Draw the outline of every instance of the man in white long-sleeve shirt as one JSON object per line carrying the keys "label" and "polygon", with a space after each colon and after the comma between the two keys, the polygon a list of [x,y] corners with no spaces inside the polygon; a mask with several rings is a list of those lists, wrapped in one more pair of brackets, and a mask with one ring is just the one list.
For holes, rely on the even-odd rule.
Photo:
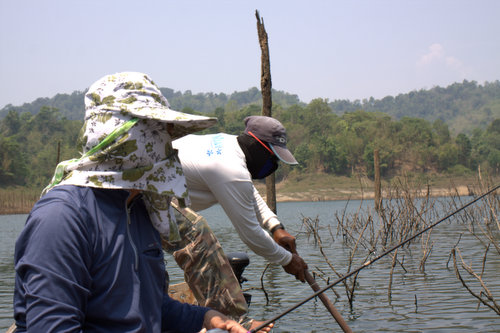
{"label": "man in white long-sleeve shirt", "polygon": [[272,262],[281,264],[287,272],[304,282],[304,270],[308,267],[296,252],[295,238],[286,231],[276,216],[268,207],[254,186],[251,179],[262,179],[273,173],[277,169],[279,160],[289,164],[298,164],[286,146],[286,132],[281,123],[274,118],[262,116],[250,116],[245,119],[246,128],[244,133],[238,136],[221,133],[209,135],[189,135],[173,142],[174,148],[179,150],[179,157],[186,177],[192,209],[198,211],[219,203],[227,214],[240,238],[252,251]]}

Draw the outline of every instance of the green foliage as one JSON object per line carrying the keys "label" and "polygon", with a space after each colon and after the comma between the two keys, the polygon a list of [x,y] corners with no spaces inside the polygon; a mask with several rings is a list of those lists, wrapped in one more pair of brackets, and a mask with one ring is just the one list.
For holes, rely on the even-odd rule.
{"label": "green foliage", "polygon": [[494,169],[496,173],[498,173],[500,168],[500,150],[495,149],[491,149],[487,157],[488,164]]}
{"label": "green foliage", "polygon": [[468,166],[469,164],[471,153],[472,148],[470,139],[464,134],[462,133],[457,136],[457,137],[455,141],[457,146],[458,151],[457,152],[457,162],[464,166]]}
{"label": "green foliage", "polygon": [[[486,82],[481,86],[477,82],[465,80],[461,83],[455,83],[444,88],[440,87],[435,87],[429,90],[420,90],[394,96],[387,96],[379,100],[372,98],[352,101],[346,100],[335,100],[328,103],[333,113],[340,116],[344,114],[362,110],[369,112],[381,112],[397,120],[407,117],[423,119],[432,123],[438,136],[438,140],[445,140],[447,136],[443,129],[455,134],[464,133],[470,135],[475,128],[485,129],[492,121],[500,117],[500,81]],[[159,88],[168,100],[172,108],[176,110],[193,110],[202,114],[213,114],[216,109],[221,108],[226,112],[234,112],[253,104],[261,106],[262,102],[260,92],[257,88],[253,87],[246,91],[236,92],[231,94],[219,93],[200,93],[194,94],[189,90],[182,92],[167,88]],[[76,91],[71,94],[58,94],[51,98],[39,98],[31,103],[26,103],[21,106],[8,105],[0,110],[0,119],[5,118],[10,111],[15,111],[20,114],[27,112],[34,115],[44,106],[59,109],[63,117],[73,120],[82,120],[84,112],[84,97],[85,91]],[[297,95],[291,94],[281,91],[272,90],[273,106],[278,105],[289,110],[294,104],[305,108],[306,104],[300,101]],[[441,141],[440,145],[447,142]],[[444,122],[447,126],[443,127]]]}
{"label": "green foliage", "polygon": [[500,81],[486,82],[482,85],[478,85],[476,81],[469,81],[465,80],[461,83],[455,83],[445,88],[437,87],[427,90],[412,91],[408,93],[385,97],[380,100],[376,100],[372,97],[361,101],[357,100],[352,102],[345,100],[337,100],[329,103],[334,113],[340,114],[361,109],[370,112],[380,111],[397,119],[405,117],[420,118],[432,122],[439,120],[446,122],[453,133],[465,133],[470,134],[474,128],[484,128],[495,119],[500,117]]}
{"label": "green foliage", "polygon": [[[28,170],[26,154],[22,152],[21,145],[13,138],[0,136],[0,161],[1,166],[0,171],[0,184],[9,185],[19,184],[20,185],[25,185],[24,180],[27,174]],[[19,177],[21,178],[19,182],[17,181]]]}
{"label": "green foliage", "polygon": [[[273,115],[283,123],[287,129],[289,141],[288,145],[300,163],[295,169],[302,173],[313,172],[321,172],[339,175],[349,175],[359,172],[374,176],[373,153],[375,149],[379,150],[381,173],[384,177],[397,174],[403,170],[417,172],[445,172],[459,164],[465,168],[455,168],[455,170],[469,170],[481,163],[490,163],[486,166],[495,169],[496,157],[494,149],[498,141],[496,137],[500,123],[492,122],[487,131],[479,130],[481,151],[474,151],[471,138],[463,133],[453,139],[446,124],[439,119],[431,123],[423,119],[406,117],[396,120],[384,113],[359,110],[344,113],[340,118],[331,109],[325,100],[317,99],[305,106],[295,105],[288,108],[277,107],[273,108]],[[224,114],[226,132],[236,134],[244,128],[240,122],[248,114],[259,114],[259,108],[246,108],[241,110]],[[280,175],[286,177],[288,173],[286,169]]]}
{"label": "green foliage", "polygon": [[71,94],[58,94],[51,98],[39,98],[31,103],[26,103],[21,106],[14,106],[10,104],[0,110],[0,119],[4,118],[11,110],[21,114],[24,113],[29,113],[33,115],[37,114],[43,106],[61,110],[61,116],[73,120],[83,120],[84,112],[84,96],[85,92],[76,91]]}
{"label": "green foliage", "polygon": [[459,154],[457,146],[450,143],[447,143],[439,147],[437,154],[438,160],[438,168],[441,172],[449,169],[457,165],[458,159],[459,161],[458,154]]}
{"label": "green foliage", "polygon": [[436,119],[432,124],[433,130],[436,134],[436,140],[437,138],[439,144],[444,144],[450,141],[450,132],[448,127],[444,121],[440,119]]}
{"label": "green foliage", "polygon": [[455,165],[446,170],[446,173],[451,175],[458,176],[468,176],[472,174],[472,171],[464,166],[459,164],[458,164],[456,165]]}
{"label": "green foliage", "polygon": [[60,160],[77,156],[76,143],[78,133],[82,123],[81,121],[73,121],[63,118],[58,110],[44,105],[36,115],[26,113],[16,116],[12,112],[0,122],[0,158],[2,166],[0,173],[0,187],[15,186],[22,186],[34,188],[43,188],[51,178],[57,162],[59,148]]}
{"label": "green foliage", "polygon": [[[374,174],[373,156],[375,149],[379,151],[382,176],[390,177],[402,173],[450,173],[454,174],[470,172],[479,166],[497,175],[500,171],[500,104],[498,98],[500,90],[498,82],[479,87],[474,81],[460,84],[385,98],[381,100],[372,99],[361,102],[336,101],[331,103],[323,99],[316,99],[307,104],[300,103],[295,95],[273,92],[273,116],[281,121],[287,129],[289,149],[293,152],[300,164],[294,167],[283,165],[277,173],[277,178],[296,177],[319,172],[329,174],[349,176],[360,173],[370,176]],[[28,107],[9,107],[0,111],[4,115],[0,122],[0,187],[19,186],[41,189],[49,182],[57,162],[79,156],[76,143],[83,121],[83,92],[70,95],[58,95],[53,100],[40,99]],[[210,115],[219,118],[218,124],[202,133],[225,132],[231,134],[241,134],[244,129],[244,117],[261,114],[261,103],[259,91],[255,88],[231,95],[219,94],[193,94],[189,91],[182,93],[163,88],[163,92],[174,108],[185,112]],[[480,126],[456,135],[451,131],[446,117],[436,116],[435,112],[449,115],[462,115],[462,106],[488,116],[481,118]],[[56,100],[68,108],[62,109],[52,107]],[[70,102],[78,96],[80,100],[78,108]],[[33,105],[39,105],[37,112],[32,112]],[[51,103],[40,105],[43,101]],[[78,109],[78,115],[73,113]]]}

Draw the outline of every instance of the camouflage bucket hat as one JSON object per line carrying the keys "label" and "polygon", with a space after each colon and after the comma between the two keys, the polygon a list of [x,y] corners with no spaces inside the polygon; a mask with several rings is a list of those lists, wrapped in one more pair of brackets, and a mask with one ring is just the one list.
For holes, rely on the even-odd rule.
{"label": "camouflage bucket hat", "polygon": [[64,185],[73,185],[111,189],[142,190],[144,200],[153,224],[163,236],[171,240],[179,237],[172,208],[169,203],[174,196],[185,203],[188,199],[186,180],[176,151],[172,147],[172,140],[181,136],[201,130],[215,124],[216,119],[182,113],[170,109],[167,101],[158,88],[147,75],[140,73],[120,73],[106,76],[92,85],[85,97],[86,115],[80,138],[82,156],[62,162],[57,166],[52,181],[43,191],[42,195],[55,186]]}
{"label": "camouflage bucket hat", "polygon": [[123,72],[105,76],[91,85],[85,96],[85,105],[86,113],[85,120],[91,119],[97,117],[111,117],[116,113],[133,118],[149,119],[169,123],[174,125],[171,133],[172,141],[185,135],[199,131],[212,126],[217,122],[216,118],[207,117],[188,114],[177,111],[171,109],[167,100],[162,94],[160,90],[148,75],[137,72]]}

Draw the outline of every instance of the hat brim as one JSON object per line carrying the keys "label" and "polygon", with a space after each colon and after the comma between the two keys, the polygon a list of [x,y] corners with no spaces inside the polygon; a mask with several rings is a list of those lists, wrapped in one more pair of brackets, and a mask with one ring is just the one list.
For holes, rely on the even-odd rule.
{"label": "hat brim", "polygon": [[144,108],[131,108],[127,110],[127,113],[138,118],[156,120],[162,122],[170,123],[174,125],[171,135],[173,140],[189,134],[195,133],[210,127],[217,123],[217,118],[184,113],[167,108],[154,108],[146,107]]}
{"label": "hat brim", "polygon": [[285,147],[280,146],[271,144],[269,144],[271,148],[278,158],[282,161],[287,164],[294,165],[298,164],[297,160],[294,157],[290,151]]}

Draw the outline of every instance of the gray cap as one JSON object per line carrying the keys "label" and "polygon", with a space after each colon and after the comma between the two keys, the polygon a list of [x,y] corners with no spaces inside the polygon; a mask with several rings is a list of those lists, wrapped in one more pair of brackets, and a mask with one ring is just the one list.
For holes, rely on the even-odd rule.
{"label": "gray cap", "polygon": [[272,150],[281,161],[288,164],[298,164],[298,163],[290,151],[286,148],[287,140],[286,131],[282,124],[277,120],[271,117],[263,116],[248,116],[244,120],[246,126],[245,133],[248,134],[252,134],[259,139],[269,144]]}

